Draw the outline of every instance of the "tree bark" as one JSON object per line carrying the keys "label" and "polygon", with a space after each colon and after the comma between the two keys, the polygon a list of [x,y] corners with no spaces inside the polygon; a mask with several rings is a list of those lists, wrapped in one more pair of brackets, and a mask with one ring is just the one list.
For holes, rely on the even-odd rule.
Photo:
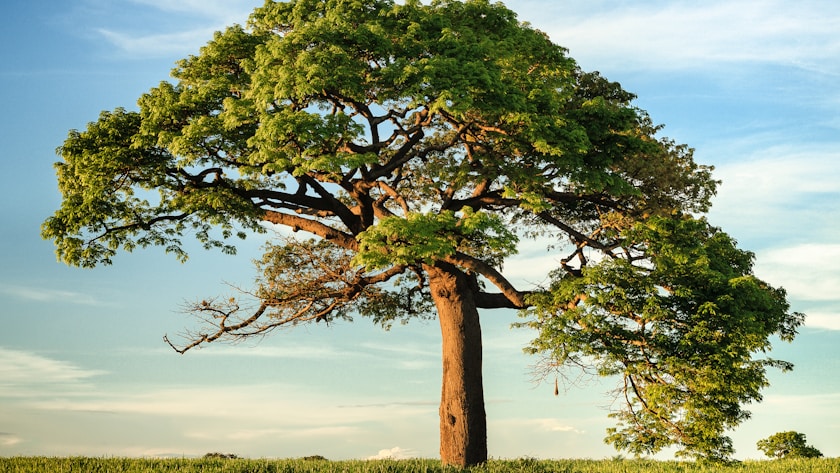
{"label": "tree bark", "polygon": [[443,368],[440,410],[440,453],[442,463],[463,467],[484,463],[487,459],[487,435],[482,376],[482,344],[478,310],[467,276],[454,266],[444,263],[440,263],[425,268],[429,278],[429,286],[437,309],[442,335],[442,362]]}

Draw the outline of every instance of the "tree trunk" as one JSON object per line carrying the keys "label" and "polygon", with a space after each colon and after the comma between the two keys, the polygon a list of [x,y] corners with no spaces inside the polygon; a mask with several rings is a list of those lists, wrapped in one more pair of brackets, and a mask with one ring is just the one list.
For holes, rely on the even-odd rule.
{"label": "tree trunk", "polygon": [[487,439],[482,374],[482,344],[479,317],[473,293],[466,275],[455,267],[445,264],[425,267],[429,278],[429,286],[436,306],[442,334],[442,361],[443,369],[440,411],[440,455],[443,463],[462,467],[484,463],[487,459]]}

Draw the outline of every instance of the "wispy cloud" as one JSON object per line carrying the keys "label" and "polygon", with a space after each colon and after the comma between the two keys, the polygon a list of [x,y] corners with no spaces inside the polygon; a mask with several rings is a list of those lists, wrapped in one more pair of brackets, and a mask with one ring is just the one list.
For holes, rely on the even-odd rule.
{"label": "wispy cloud", "polygon": [[836,301],[840,306],[840,294],[837,289],[840,285],[840,244],[809,243],[787,247],[772,249],[760,252],[757,259],[756,271],[760,276],[777,281],[785,287],[790,297],[804,301]]}
{"label": "wispy cloud", "polygon": [[[376,445],[389,438],[396,440],[415,433],[418,425],[433,427],[437,419],[437,403],[384,402],[365,405],[358,402],[375,400],[377,396],[353,397],[347,394],[343,400],[355,405],[339,406],[332,394],[299,386],[279,384],[224,386],[194,386],[178,388],[143,387],[135,386],[130,390],[103,389],[83,397],[43,397],[30,400],[16,399],[15,404],[30,412],[47,412],[51,419],[78,419],[82,416],[93,425],[98,421],[105,428],[114,423],[106,419],[114,418],[127,425],[159,426],[164,421],[168,434],[177,445],[190,445],[189,452],[220,448],[236,452],[257,452],[261,455],[270,455],[279,449],[287,455],[301,455],[294,450],[315,448],[328,442],[328,452],[316,452],[334,455],[337,450],[347,457],[358,457],[360,443],[349,439],[359,439]],[[114,437],[114,445],[130,444],[132,437],[131,431]],[[146,446],[141,449],[147,452],[165,451],[155,447]],[[108,452],[124,452],[121,447],[113,446]],[[96,414],[108,414],[115,417],[105,418]]]}
{"label": "wispy cloud", "polygon": [[22,442],[22,439],[16,435],[11,433],[0,432],[0,447],[9,447],[17,444]]}
{"label": "wispy cloud", "polygon": [[358,427],[352,426],[336,425],[338,426],[327,426],[311,427],[291,426],[284,428],[225,429],[224,431],[209,431],[205,428],[187,431],[184,435],[189,438],[212,440],[226,440],[236,442],[252,441],[269,438],[276,439],[293,437],[299,440],[303,438],[311,438],[326,439],[332,437],[345,437],[359,434],[363,430]]}
{"label": "wispy cloud", "polygon": [[[770,249],[758,252],[755,270],[757,275],[773,284],[784,287],[796,310],[806,313],[806,326],[840,331],[840,293],[836,292],[840,284],[840,244],[815,242]],[[796,307],[805,304],[809,308],[803,309]]]}
{"label": "wispy cloud", "polygon": [[549,253],[545,247],[545,241],[542,241],[543,247],[533,252],[515,255],[506,260],[504,266],[504,273],[507,278],[521,290],[528,290],[535,287],[545,286],[549,283],[548,274],[560,266],[560,260],[567,254],[556,253]]}
{"label": "wispy cloud", "polygon": [[248,14],[258,2],[251,0],[180,0],[176,2],[169,0],[132,0],[132,2],[140,5],[144,5],[154,9],[169,13],[180,13],[207,17],[217,21],[230,22],[241,22],[246,18]]}
{"label": "wispy cloud", "polygon": [[8,349],[0,347],[0,395],[20,395],[27,392],[36,391],[43,392],[44,388],[53,387],[65,392],[70,388],[83,386],[85,382],[91,378],[105,374],[105,371],[85,369],[69,362],[45,357],[34,353]]}
{"label": "wispy cloud", "polygon": [[88,1],[78,5],[68,13],[72,18],[68,23],[75,29],[92,33],[97,40],[103,40],[112,46],[115,54],[134,59],[145,59],[196,54],[201,46],[211,39],[214,32],[236,23],[243,25],[256,4],[250,0],[184,0],[175,2],[163,0],[130,0],[122,2],[98,2]]}
{"label": "wispy cloud", "polygon": [[837,304],[833,305],[834,309],[833,311],[831,307],[825,308],[819,308],[815,310],[811,309],[805,309],[804,312],[806,315],[805,325],[809,327],[840,331],[840,303]]}
{"label": "wispy cloud", "polygon": [[97,30],[101,37],[114,46],[123,54],[136,58],[157,57],[177,55],[197,54],[201,46],[211,39],[213,34],[218,28],[211,27],[184,31],[150,34],[139,34],[132,32],[101,28]]}
{"label": "wispy cloud", "polygon": [[510,428],[534,431],[555,432],[585,433],[584,431],[560,419],[552,418],[521,418],[519,419],[508,419],[496,422],[498,424],[503,424],[505,428]]}
{"label": "wispy cloud", "polygon": [[715,174],[723,182],[710,215],[714,223],[728,229],[736,228],[739,233],[734,235],[740,239],[773,239],[778,245],[782,238],[795,241],[833,241],[840,226],[840,208],[836,204],[840,196],[840,188],[837,184],[840,180],[840,152],[830,146],[812,146],[804,145],[797,149],[791,146],[777,146],[760,148],[739,160],[718,165]]}
{"label": "wispy cloud", "polygon": [[753,150],[736,161],[727,162],[717,166],[716,174],[723,174],[724,184],[721,190],[724,195],[733,194],[732,198],[741,198],[744,194],[775,201],[788,200],[791,195],[840,194],[837,181],[840,176],[840,151],[832,143],[825,145],[792,144],[763,146],[759,143],[750,143],[746,146],[727,142],[726,146],[736,147],[746,147]]}
{"label": "wispy cloud", "polygon": [[[574,57],[585,57],[592,63],[618,65],[624,70],[677,69],[699,70],[715,64],[753,62],[793,65],[810,69],[822,69],[833,74],[840,72],[835,59],[840,51],[840,9],[834,2],[820,1],[785,2],[780,0],[764,0],[747,2],[716,1],[708,2],[629,2],[617,7],[614,1],[608,8],[601,11],[598,3],[571,8],[564,2],[556,4],[557,12],[542,17],[559,20],[545,28],[554,40],[570,49]],[[570,16],[567,11],[580,12]],[[523,2],[535,6],[536,2]]]}
{"label": "wispy cloud", "polygon": [[840,185],[840,153],[833,144],[776,145],[760,146],[746,137],[746,143],[732,143],[731,148],[736,155],[749,148],[755,151],[743,153],[743,158],[717,165],[716,176],[723,182],[710,215],[711,223],[721,226],[741,242],[743,247],[756,251],[755,273],[770,284],[785,287],[794,309],[807,313],[806,326],[840,330],[840,294],[836,291],[840,284],[840,246],[835,239],[840,227]]}
{"label": "wispy cloud", "polygon": [[775,245],[806,241],[833,241],[840,224],[840,190],[831,181],[840,176],[840,167],[830,161],[830,156],[801,159],[793,154],[786,159],[766,159],[746,161],[731,165],[722,165],[717,175],[724,181],[710,214],[713,223],[733,232],[738,239],[775,240]]}
{"label": "wispy cloud", "polygon": [[244,357],[321,360],[343,358],[351,356],[360,356],[359,353],[343,350],[326,344],[293,344],[278,346],[248,345],[246,341],[238,345],[215,346],[209,346],[198,351],[199,356]]}
{"label": "wispy cloud", "polygon": [[397,355],[418,358],[432,358],[437,359],[441,356],[437,344],[437,340],[433,341],[435,342],[421,345],[414,343],[403,343],[399,344],[366,342],[359,345],[361,348],[377,352],[377,356],[381,356],[383,352],[390,355]]}
{"label": "wispy cloud", "polygon": [[[811,412],[819,414],[834,413],[836,417],[840,417],[840,412],[836,408],[840,403],[840,391],[835,393],[819,394],[807,394],[785,395],[774,394],[766,396],[760,405],[763,408],[769,410],[776,410],[782,407],[788,411],[803,412]],[[758,410],[758,404],[755,409]]]}
{"label": "wispy cloud", "polygon": [[427,408],[438,407],[438,402],[436,401],[427,400],[423,401],[388,402],[339,405],[338,408],[347,408],[351,409],[364,408],[368,408],[379,409],[397,407],[414,407]]}
{"label": "wispy cloud", "polygon": [[0,293],[16,298],[30,301],[45,302],[59,302],[65,304],[96,305],[102,304],[96,298],[88,294],[72,291],[39,287],[5,284],[0,284]]}
{"label": "wispy cloud", "polygon": [[395,418],[408,418],[426,415],[435,411],[434,406],[423,403],[397,402],[386,401],[376,404],[337,405],[328,393],[315,392],[301,386],[282,384],[258,384],[252,385],[218,386],[195,386],[175,388],[150,387],[144,390],[122,391],[104,391],[92,393],[85,397],[60,398],[50,397],[27,401],[27,407],[43,410],[159,416],[173,418],[225,420],[240,423],[292,427],[298,429],[344,426],[371,421],[384,421]]}

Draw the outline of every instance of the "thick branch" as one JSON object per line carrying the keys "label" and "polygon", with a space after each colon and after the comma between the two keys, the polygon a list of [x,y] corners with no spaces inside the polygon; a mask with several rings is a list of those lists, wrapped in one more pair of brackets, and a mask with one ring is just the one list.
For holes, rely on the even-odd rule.
{"label": "thick branch", "polygon": [[[469,270],[477,273],[483,276],[501,291],[501,295],[509,301],[513,308],[524,308],[528,306],[525,300],[526,293],[518,291],[500,272],[485,262],[462,253],[456,253],[445,258],[446,262]],[[499,303],[497,297],[487,294],[483,296],[488,304],[492,301]],[[488,308],[499,306],[489,306]],[[503,307],[511,307],[507,305]]]}
{"label": "thick branch", "polygon": [[353,236],[335,229],[323,223],[296,215],[273,211],[265,211],[263,215],[263,220],[276,224],[286,226],[295,230],[303,230],[330,241],[335,244],[343,248],[354,251],[358,250],[358,242]]}
{"label": "thick branch", "polygon": [[345,205],[337,199],[333,194],[328,191],[315,179],[307,175],[305,175],[300,178],[309,186],[327,203],[330,210],[341,219],[345,226],[358,234],[362,229],[360,219]]}
{"label": "thick branch", "polygon": [[383,198],[377,203],[380,207],[384,205],[385,201],[389,198],[393,199],[401,208],[403,212],[406,217],[409,213],[409,209],[408,204],[402,195],[401,195],[392,187],[386,183],[378,180],[378,185],[380,189],[384,192]]}
{"label": "thick branch", "polygon": [[512,208],[518,207],[522,203],[521,199],[505,198],[500,195],[498,191],[492,191],[479,194],[482,191],[481,186],[476,188],[471,197],[464,199],[454,199],[449,202],[447,208],[453,211],[457,211],[467,207],[477,210],[491,207]]}
{"label": "thick branch", "polygon": [[[305,175],[299,178],[299,188],[297,193],[289,193],[276,190],[262,189],[243,189],[222,177],[224,172],[219,168],[210,168],[193,175],[182,169],[173,172],[197,188],[226,188],[257,206],[263,205],[278,208],[286,208],[297,211],[306,212],[316,211],[320,217],[335,216],[339,218],[345,226],[355,232],[361,231],[359,218],[349,208],[323,187],[317,179],[309,175]],[[307,195],[306,188],[311,188],[318,196]],[[209,175],[216,176],[212,181],[205,181]]]}
{"label": "thick branch", "polygon": [[371,173],[370,178],[377,179],[388,176],[393,172],[401,167],[412,158],[413,154],[410,152],[416,144],[420,142],[425,135],[423,129],[419,128],[418,130],[408,136],[407,140],[394,155],[387,164],[375,168]]}
{"label": "thick branch", "polygon": [[[480,291],[475,294],[476,307],[484,309],[520,309],[525,308],[525,306],[516,304],[503,293],[489,293]],[[526,291],[523,296],[528,294]]]}

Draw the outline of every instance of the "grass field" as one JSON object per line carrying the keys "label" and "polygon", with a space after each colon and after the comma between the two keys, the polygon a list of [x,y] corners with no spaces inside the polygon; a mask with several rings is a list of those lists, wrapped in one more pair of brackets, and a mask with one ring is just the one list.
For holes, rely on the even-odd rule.
{"label": "grass field", "polygon": [[[443,467],[437,460],[403,460],[351,461],[239,459],[148,459],[71,457],[67,458],[37,457],[0,457],[0,473],[149,473],[156,472],[202,473],[440,473],[462,471],[451,467]],[[638,460],[492,460],[484,465],[466,470],[472,473],[708,473],[716,472],[735,473],[840,473],[840,458],[822,459],[763,461],[754,461],[725,465],[715,465],[684,462],[669,462]]]}

